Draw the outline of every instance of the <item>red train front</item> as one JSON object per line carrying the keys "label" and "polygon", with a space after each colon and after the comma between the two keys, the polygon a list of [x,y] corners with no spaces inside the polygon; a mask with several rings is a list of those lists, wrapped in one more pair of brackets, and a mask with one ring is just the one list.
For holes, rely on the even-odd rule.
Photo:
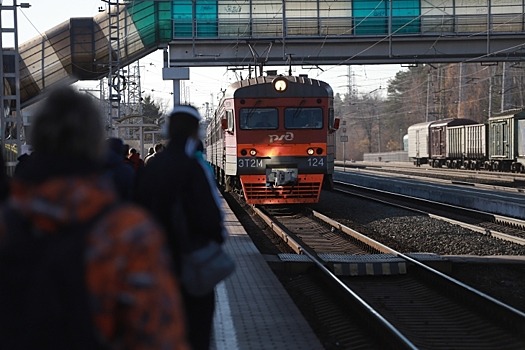
{"label": "red train front", "polygon": [[324,82],[303,76],[266,76],[244,80],[234,83],[227,89],[213,118],[208,127],[206,140],[207,150],[207,158],[214,168],[219,182],[228,191],[234,190],[241,191],[249,204],[276,204],[313,203],[318,202],[322,186],[331,189],[334,164],[334,133],[338,126],[338,121],[334,116],[332,88]]}

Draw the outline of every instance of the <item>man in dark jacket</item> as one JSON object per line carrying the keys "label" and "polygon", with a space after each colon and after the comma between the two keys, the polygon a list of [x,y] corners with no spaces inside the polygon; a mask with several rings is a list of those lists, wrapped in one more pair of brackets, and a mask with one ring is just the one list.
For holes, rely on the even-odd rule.
{"label": "man in dark jacket", "polygon": [[132,200],[132,194],[135,178],[135,172],[132,166],[126,161],[122,155],[124,151],[124,143],[120,138],[112,137],[106,140],[106,144],[108,145],[108,152],[106,164],[106,168],[108,175],[112,178],[115,188],[121,199],[126,200]]}
{"label": "man in dark jacket", "polygon": [[[193,247],[185,247],[184,251],[204,245],[211,240],[222,243],[225,238],[222,213],[218,197],[217,188],[208,179],[205,167],[195,156],[199,142],[198,136],[199,124],[201,117],[197,110],[190,106],[181,105],[175,107],[167,120],[166,130],[170,140],[165,150],[157,154],[148,164],[139,176],[137,190],[137,200],[152,212],[164,227],[168,234],[168,239],[175,262],[175,272],[180,275],[180,266],[182,250],[181,245],[181,234],[173,221],[173,208],[176,201],[181,201]],[[199,297],[191,295],[182,286],[183,298],[190,344],[194,350],[209,349],[215,301],[214,292]]]}
{"label": "man in dark jacket", "polygon": [[164,145],[161,143],[157,143],[156,145],[155,143],[154,149],[153,147],[154,152],[146,157],[144,161],[144,165],[147,165],[149,161],[153,158],[164,149]]}

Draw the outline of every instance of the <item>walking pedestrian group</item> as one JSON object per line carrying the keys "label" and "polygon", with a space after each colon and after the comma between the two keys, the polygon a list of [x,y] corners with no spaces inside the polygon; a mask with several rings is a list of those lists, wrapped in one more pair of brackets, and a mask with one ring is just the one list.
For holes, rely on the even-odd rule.
{"label": "walking pedestrian group", "polygon": [[[115,139],[105,140],[103,122],[93,98],[67,87],[52,91],[45,99],[37,112],[31,128],[32,152],[20,165],[11,179],[0,208],[0,348],[5,349],[87,349],[209,349],[215,298],[213,290],[202,296],[190,295],[181,284],[182,241],[170,215],[174,201],[179,201],[184,209],[191,244],[197,246],[210,240],[221,244],[226,239],[221,210],[215,188],[201,163],[194,155],[198,143],[197,134],[200,116],[193,107],[177,105],[169,118],[169,142],[164,152],[157,151],[145,167],[133,174],[123,157],[124,144]],[[138,158],[131,149],[130,158]]]}

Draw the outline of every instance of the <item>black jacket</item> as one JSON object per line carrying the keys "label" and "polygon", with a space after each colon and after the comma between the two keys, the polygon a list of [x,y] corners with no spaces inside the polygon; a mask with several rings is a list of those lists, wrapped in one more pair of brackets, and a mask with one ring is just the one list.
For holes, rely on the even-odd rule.
{"label": "black jacket", "polygon": [[135,172],[132,166],[124,160],[124,158],[121,154],[117,153],[110,149],[107,156],[106,168],[106,172],[111,178],[115,187],[115,189],[120,198],[124,200],[132,200],[132,193],[134,186]]}
{"label": "black jacket", "polygon": [[173,221],[174,205],[177,200],[181,200],[192,244],[192,249],[203,245],[211,239],[223,243],[223,224],[222,211],[213,196],[212,187],[206,176],[205,170],[195,157],[188,157],[184,151],[184,144],[171,142],[166,149],[154,157],[138,176],[136,195],[137,202],[149,210],[165,229],[176,266],[176,271],[179,271],[181,248],[181,234]]}

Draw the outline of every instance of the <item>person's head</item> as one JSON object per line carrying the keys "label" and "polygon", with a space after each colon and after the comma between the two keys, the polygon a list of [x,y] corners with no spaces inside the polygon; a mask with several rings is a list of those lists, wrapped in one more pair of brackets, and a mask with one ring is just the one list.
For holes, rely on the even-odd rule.
{"label": "person's head", "polygon": [[123,154],[125,148],[122,139],[114,137],[111,137],[106,140],[107,145],[110,150],[119,155]]}
{"label": "person's head", "polygon": [[154,153],[154,147],[149,147],[148,151],[148,155],[150,155]]}
{"label": "person's head", "polygon": [[69,87],[62,87],[51,92],[35,116],[31,129],[31,139],[34,152],[71,158],[79,158],[98,162],[103,161],[105,154],[104,128],[99,109],[92,97],[80,93]]}
{"label": "person's head", "polygon": [[164,145],[161,143],[157,143],[156,145],[155,143],[154,149],[155,153],[162,151],[164,149]]}
{"label": "person's head", "polygon": [[173,140],[184,140],[191,137],[194,138],[198,138],[199,124],[202,118],[200,114],[196,108],[190,105],[179,105],[174,107],[173,111],[171,112],[166,121],[167,125],[167,136]]}

